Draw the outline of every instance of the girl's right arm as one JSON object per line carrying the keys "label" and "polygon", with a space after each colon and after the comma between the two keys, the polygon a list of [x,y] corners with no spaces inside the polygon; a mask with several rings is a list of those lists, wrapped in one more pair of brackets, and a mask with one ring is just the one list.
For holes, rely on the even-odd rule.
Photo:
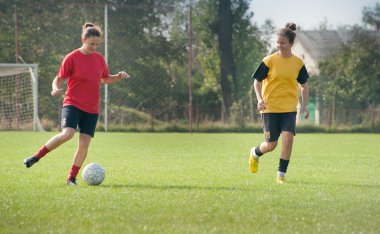
{"label": "girl's right arm", "polygon": [[263,111],[267,108],[266,107],[265,103],[262,97],[262,82],[259,82],[259,81],[255,79],[254,82],[254,87],[256,95],[258,101],[257,108],[259,111]]}
{"label": "girl's right arm", "polygon": [[56,76],[53,81],[52,84],[52,88],[51,95],[54,96],[58,96],[62,94],[63,90],[63,89],[60,88],[60,86],[63,82],[64,80],[60,77]]}

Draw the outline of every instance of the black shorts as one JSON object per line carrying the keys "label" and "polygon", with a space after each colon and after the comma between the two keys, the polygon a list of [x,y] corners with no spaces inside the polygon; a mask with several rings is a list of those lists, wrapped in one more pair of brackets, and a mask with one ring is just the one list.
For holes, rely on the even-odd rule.
{"label": "black shorts", "polygon": [[297,113],[295,112],[289,112],[285,113],[263,113],[262,116],[264,124],[264,131],[265,141],[268,142],[272,142],[277,141],[282,131],[292,132],[295,136],[296,121],[296,117]]}
{"label": "black shorts", "polygon": [[62,108],[61,121],[61,125],[62,129],[68,127],[76,129],[78,125],[79,127],[80,133],[82,133],[92,136],[90,137],[94,137],[95,130],[97,123],[99,114],[93,114],[85,112],[73,106],[65,106]]}

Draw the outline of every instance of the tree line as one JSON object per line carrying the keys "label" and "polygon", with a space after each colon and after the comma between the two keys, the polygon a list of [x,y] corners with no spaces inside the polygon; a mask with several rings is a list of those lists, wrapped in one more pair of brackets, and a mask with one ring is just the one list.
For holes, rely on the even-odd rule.
{"label": "tree line", "polygon": [[[80,46],[81,26],[86,20],[103,24],[106,2],[108,7],[108,63],[111,71],[127,70],[135,79],[109,87],[110,98],[109,103],[114,107],[126,106],[154,115],[155,118],[166,121],[182,119],[187,120],[188,95],[189,1],[161,0],[116,0],[102,1],[98,0],[69,2],[65,1],[33,0],[35,1],[0,1],[1,32],[0,37],[0,62],[5,63],[15,63],[15,22],[17,17],[19,52],[25,62],[39,64],[39,116],[57,120],[57,111],[62,101],[50,97],[51,82],[54,77],[65,54]],[[256,102],[252,90],[251,74],[268,52],[269,37],[276,32],[270,19],[263,25],[253,24],[251,20],[254,13],[249,10],[250,0],[197,0],[192,5],[192,26],[193,38],[191,46],[194,57],[192,67],[194,112],[199,119],[214,121],[236,121],[243,125],[246,120],[254,121],[257,116],[255,109]],[[353,42],[347,45],[334,57],[321,63],[321,77],[311,82],[311,89],[318,89],[320,95],[327,102],[334,103],[339,107],[352,107],[353,103],[361,109],[379,106],[379,48],[376,36],[369,37],[369,31],[358,26],[349,29],[355,34]],[[375,8],[366,8],[363,12],[363,21],[371,25],[376,25],[376,15],[379,11],[378,3]],[[100,52],[104,54],[104,49],[100,47]]]}
{"label": "tree line", "polygon": [[[337,124],[337,120],[336,116],[337,110],[342,110],[344,115],[349,115],[344,110],[365,110],[370,113],[362,118],[364,122],[370,123],[372,129],[380,128],[380,118],[378,109],[380,104],[380,12],[380,5],[378,2],[373,8],[364,7],[362,16],[363,22],[372,27],[371,29],[361,27],[356,25],[352,27],[348,30],[351,38],[336,54],[320,62],[319,66],[320,70],[320,76],[311,81],[314,88],[314,98],[316,91],[321,99],[324,106],[331,109],[332,116],[330,124]],[[360,115],[358,111],[356,115]]]}

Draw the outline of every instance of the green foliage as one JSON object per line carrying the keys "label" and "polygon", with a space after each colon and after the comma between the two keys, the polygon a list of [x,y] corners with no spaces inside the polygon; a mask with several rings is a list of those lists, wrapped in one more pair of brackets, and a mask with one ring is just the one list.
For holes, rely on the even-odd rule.
{"label": "green foliage", "polygon": [[[108,86],[109,104],[134,108],[149,114],[154,107],[155,118],[162,120],[186,119],[185,112],[189,100],[188,95],[188,5],[188,1],[161,0],[123,1],[122,0],[108,1],[108,63],[111,75],[122,70],[127,70],[133,79]],[[0,6],[1,29],[0,40],[0,61],[10,63],[15,62],[15,8],[18,16],[20,54],[27,63],[39,63],[39,108],[40,118],[53,120],[56,128],[59,122],[59,115],[63,97],[55,98],[50,96],[51,83],[56,74],[65,55],[80,47],[81,26],[87,21],[98,23],[104,28],[104,0],[80,1],[59,1],[39,0],[37,1],[1,1]],[[198,116],[204,120],[220,120],[222,101],[220,81],[220,55],[217,36],[215,32],[217,16],[217,0],[209,1],[201,0],[194,3],[193,14],[193,91],[194,109],[200,112]],[[232,46],[236,71],[236,79],[229,79],[233,87],[232,95],[239,101],[247,102],[247,93],[252,82],[250,76],[264,54],[265,46],[260,42],[258,29],[250,23],[252,13],[248,11],[250,0],[232,0],[233,28]],[[99,52],[104,54],[104,43],[99,46]],[[104,101],[102,97],[101,104],[101,111],[103,115]],[[103,96],[105,91],[103,86],[101,91]]]}
{"label": "green foliage", "polygon": [[[230,77],[230,84],[232,87],[232,95],[237,103],[241,100],[247,102],[248,94],[252,84],[251,75],[254,70],[261,60],[265,53],[265,44],[259,40],[260,37],[258,29],[250,23],[253,13],[248,11],[249,7],[249,1],[241,0],[231,1],[232,15],[233,15],[232,30],[232,42],[233,58],[235,65],[235,74],[236,78]],[[197,56],[199,65],[203,75],[204,79],[200,89],[201,92],[212,92],[216,93],[222,102],[221,78],[220,69],[220,53],[218,45],[217,23],[218,19],[217,13],[218,9],[218,1],[214,0],[212,1],[198,1],[196,5],[194,28],[197,33],[197,48],[199,48]]]}
{"label": "green foliage", "polygon": [[[350,40],[341,49],[338,54],[321,62],[319,67],[321,72],[320,79],[311,79],[313,85],[327,105],[331,105],[335,108],[354,108],[359,110],[370,109],[375,109],[380,103],[380,35],[378,31],[366,30],[357,26],[349,31]],[[377,3],[374,8],[365,7],[363,10],[363,22],[374,25],[379,29],[379,24],[380,4]],[[372,119],[372,130],[374,127],[374,119]],[[366,124],[365,119],[362,123]]]}
{"label": "green foliage", "polygon": [[111,113],[119,112],[115,115],[119,118],[112,119],[112,121],[117,122],[113,124],[119,123],[122,127],[126,121],[127,122],[131,124],[142,123],[148,123],[152,121],[153,121],[158,124],[162,124],[162,121],[156,120],[157,119],[152,119],[152,116],[147,114],[147,113],[136,110],[136,109],[124,107],[125,106],[120,106],[112,105],[111,107],[110,105]]}
{"label": "green foliage", "polygon": [[263,140],[262,134],[231,134],[97,133],[92,141],[85,164],[95,162],[102,164],[106,171],[105,181],[99,186],[88,186],[79,178],[79,187],[67,187],[65,181],[72,159],[78,136],[50,153],[31,168],[25,169],[21,162],[55,133],[0,132],[0,175],[1,179],[0,194],[0,229],[3,233],[196,233],[378,233],[380,207],[378,170],[380,166],[378,158],[378,145],[380,135],[370,134],[297,134],[291,162],[287,174],[287,182],[282,187],[274,183],[278,162],[279,148],[260,159],[260,166],[258,174],[250,174],[248,167],[248,150]]}
{"label": "green foliage", "polygon": [[352,41],[343,47],[341,51],[336,55],[320,63],[321,78],[318,82],[320,83],[318,87],[323,99],[331,103],[335,101],[339,107],[363,108],[374,107],[380,103],[380,45],[377,39],[377,35],[372,31],[367,31],[360,28],[355,28],[351,31],[352,37]]}
{"label": "green foliage", "polygon": [[380,28],[380,3],[377,2],[373,8],[369,7],[364,7],[362,13],[362,21],[366,23],[375,26],[375,27],[378,31]]}
{"label": "green foliage", "polygon": [[235,84],[237,93],[235,95],[238,101],[244,98],[247,98],[247,94],[249,91],[253,82],[251,76],[253,72],[260,63],[266,52],[265,46],[263,41],[260,41],[260,31],[249,22],[253,16],[253,13],[248,11],[249,7],[249,2],[241,0],[234,3],[235,8],[233,18],[237,20],[233,23],[233,53],[235,58],[236,72],[237,79]]}

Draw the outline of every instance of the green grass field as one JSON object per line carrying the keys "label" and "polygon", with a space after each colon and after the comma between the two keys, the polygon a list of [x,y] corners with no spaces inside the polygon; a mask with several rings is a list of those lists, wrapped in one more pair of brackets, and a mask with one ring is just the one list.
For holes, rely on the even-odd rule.
{"label": "green grass field", "polygon": [[77,143],[77,137],[51,153],[31,168],[26,169],[22,163],[24,158],[33,153],[55,133],[0,132],[0,233],[378,233],[380,229],[380,134],[297,134],[292,159],[288,169],[287,184],[277,186],[275,179],[278,164],[279,146],[275,151],[264,156],[261,160],[258,174],[250,174],[248,168],[248,150],[262,141],[262,134],[200,134],[150,133],[97,133],[91,144],[86,163],[100,162],[106,170],[106,180],[99,186],[87,186],[80,178],[78,187],[66,186],[65,181]]}

